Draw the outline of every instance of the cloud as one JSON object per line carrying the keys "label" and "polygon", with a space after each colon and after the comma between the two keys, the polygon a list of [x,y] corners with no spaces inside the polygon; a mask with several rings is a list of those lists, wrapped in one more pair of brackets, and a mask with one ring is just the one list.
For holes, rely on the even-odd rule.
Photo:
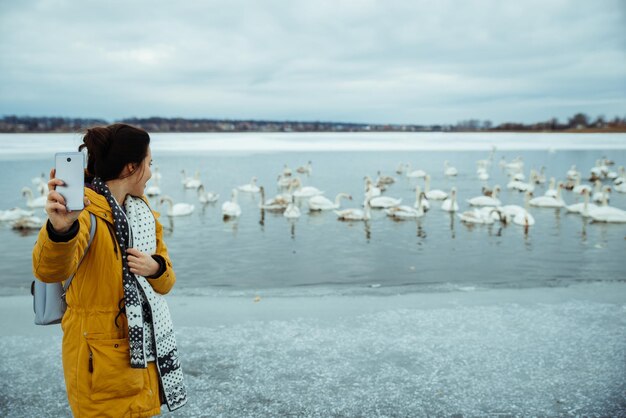
{"label": "cloud", "polygon": [[574,110],[610,116],[626,113],[626,42],[622,32],[626,24],[623,2],[546,1],[502,2],[489,0],[428,2],[424,1],[221,1],[171,3],[142,1],[125,2],[57,1],[4,2],[0,7],[0,114],[50,114],[112,118],[155,115],[170,116],[362,121],[387,123],[449,123],[468,118],[527,122],[571,115]]}

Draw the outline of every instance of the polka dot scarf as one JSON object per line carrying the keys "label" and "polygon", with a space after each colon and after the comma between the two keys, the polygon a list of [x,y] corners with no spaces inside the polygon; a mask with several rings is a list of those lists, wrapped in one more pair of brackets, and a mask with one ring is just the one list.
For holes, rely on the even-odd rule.
{"label": "polka dot scarf", "polygon": [[100,179],[96,177],[93,181],[94,190],[106,198],[112,210],[115,233],[122,255],[122,275],[130,351],[130,367],[135,368],[147,368],[147,362],[156,360],[161,384],[168,409],[172,411],[181,407],[187,402],[186,390],[180,365],[174,332],[168,306],[164,297],[156,292],[145,277],[131,273],[127,263],[126,248],[135,248],[143,253],[153,254],[156,250],[156,221],[148,205],[140,198],[127,195],[123,209],[113,197],[107,185]]}

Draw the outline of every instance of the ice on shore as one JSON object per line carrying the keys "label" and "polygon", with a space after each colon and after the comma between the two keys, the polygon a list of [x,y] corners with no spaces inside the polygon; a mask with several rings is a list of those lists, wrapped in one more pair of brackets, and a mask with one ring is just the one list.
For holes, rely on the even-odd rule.
{"label": "ice on shore", "polygon": [[[552,304],[519,304],[510,302],[488,306],[463,306],[432,309],[391,309],[367,314],[340,316],[333,319],[307,318],[262,321],[256,320],[202,327],[177,325],[178,340],[191,403],[171,416],[269,417],[274,416],[452,416],[516,415],[533,416],[618,416],[626,410],[626,308],[623,304],[571,301]],[[69,416],[63,384],[60,356],[60,336],[44,337],[0,337],[0,416]]]}

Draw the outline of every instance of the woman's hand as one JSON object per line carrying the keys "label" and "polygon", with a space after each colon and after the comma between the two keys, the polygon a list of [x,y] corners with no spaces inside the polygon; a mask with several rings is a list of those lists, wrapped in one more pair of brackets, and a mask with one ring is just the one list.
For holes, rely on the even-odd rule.
{"label": "woman's hand", "polygon": [[[72,225],[78,218],[82,210],[68,211],[66,207],[66,202],[62,195],[56,191],[56,187],[64,184],[64,182],[60,179],[55,178],[56,170],[52,169],[50,173],[50,179],[48,183],[48,193],[45,210],[52,225],[55,231],[62,234],[68,231]],[[84,207],[88,206],[90,202],[86,196],[84,199]]]}
{"label": "woman's hand", "polygon": [[160,265],[157,261],[153,259],[151,255],[142,252],[134,248],[128,248],[126,252],[127,252],[127,260],[130,271],[134,274],[137,274],[145,277],[154,275],[159,271]]}

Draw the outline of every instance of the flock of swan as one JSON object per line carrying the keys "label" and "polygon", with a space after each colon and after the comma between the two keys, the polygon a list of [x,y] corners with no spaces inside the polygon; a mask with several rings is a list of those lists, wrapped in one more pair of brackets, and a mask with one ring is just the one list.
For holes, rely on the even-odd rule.
{"label": "flock of swan", "polygon": [[[626,193],[626,175],[622,166],[616,172],[609,169],[613,162],[606,160],[598,160],[585,179],[593,185],[581,184],[584,175],[573,166],[560,181],[551,177],[547,190],[541,196],[534,196],[535,187],[547,182],[543,171],[530,170],[528,181],[524,173],[524,163],[520,157],[508,162],[503,159],[498,164],[508,175],[507,189],[524,193],[524,206],[502,203],[498,196],[502,189],[498,184],[491,189],[483,187],[479,195],[466,199],[469,209],[461,211],[456,188],[447,191],[431,188],[431,176],[423,169],[412,169],[410,164],[401,163],[395,170],[396,174],[407,178],[423,180],[423,187],[415,185],[415,202],[411,205],[402,205],[402,199],[388,196],[387,192],[398,179],[379,173],[374,181],[368,176],[364,177],[364,200],[361,206],[346,208],[341,206],[344,201],[352,201],[354,197],[344,192],[338,193],[333,200],[326,196],[324,191],[312,186],[304,186],[301,179],[286,164],[278,176],[276,186],[279,192],[275,197],[267,197],[265,188],[257,184],[258,179],[254,176],[249,183],[232,188],[230,199],[222,203],[221,212],[224,220],[236,219],[243,214],[237,199],[240,193],[260,195],[259,209],[263,211],[280,212],[285,218],[295,219],[302,216],[302,202],[306,202],[309,212],[333,211],[340,221],[370,221],[373,208],[383,210],[387,216],[396,220],[416,219],[422,217],[431,207],[431,201],[440,201],[440,210],[457,214],[462,222],[475,224],[512,223],[528,228],[535,223],[530,207],[561,208],[597,222],[626,223],[626,211],[608,205],[611,191]],[[197,190],[199,202],[203,204],[216,203],[219,199],[219,194],[205,191],[198,171],[194,177],[188,177],[183,169],[181,182],[184,188]],[[188,203],[174,203],[170,197],[162,196],[159,203],[168,203],[167,216],[184,216],[193,213],[195,205]],[[488,171],[493,159],[493,151],[489,158],[477,161],[476,177],[484,182],[489,179]],[[147,194],[154,197],[161,194],[158,182],[161,177],[157,169]],[[584,202],[567,205],[562,196],[565,190],[581,196]],[[443,175],[452,179],[459,174],[457,169],[444,160]],[[295,172],[311,177],[313,170],[310,160],[306,165],[298,167]]]}
{"label": "flock of swan", "polygon": [[[397,220],[417,219],[423,217],[435,201],[440,202],[439,210],[456,214],[463,223],[474,224],[512,223],[528,228],[536,224],[530,207],[560,208],[596,222],[626,223],[626,210],[608,205],[612,191],[626,194],[626,175],[623,165],[615,171],[611,170],[613,162],[605,159],[599,160],[585,175],[573,165],[560,179],[550,178],[547,189],[542,195],[535,196],[536,187],[547,182],[544,171],[530,170],[528,178],[524,175],[524,162],[520,157],[508,162],[503,157],[497,165],[507,173],[509,180],[505,188],[524,193],[524,205],[505,204],[500,200],[501,186],[497,185],[492,188],[482,187],[478,195],[464,200],[467,205],[462,211],[456,187],[452,187],[449,191],[431,188],[431,175],[421,169],[413,169],[410,164],[400,163],[395,170],[396,175],[412,180],[423,181],[423,187],[415,184],[415,202],[411,205],[402,204],[402,200],[389,195],[397,178],[378,172],[378,177],[374,180],[368,176],[364,176],[363,203],[354,207],[342,207],[343,202],[355,200],[350,194],[343,192],[337,194],[332,200],[326,196],[324,191],[312,186],[303,186],[301,177],[297,175],[286,165],[278,175],[276,186],[279,193],[272,197],[267,197],[265,188],[257,184],[258,179],[254,177],[248,183],[232,188],[230,199],[222,203],[221,213],[224,220],[238,219],[244,213],[237,200],[240,193],[261,195],[258,207],[261,211],[277,212],[290,219],[296,219],[302,216],[302,203],[306,202],[309,212],[333,211],[339,221],[369,221],[372,217],[371,210],[382,210],[390,218]],[[0,222],[9,222],[14,229],[39,229],[46,220],[34,215],[34,210],[46,206],[46,180],[43,175],[31,180],[38,192],[37,197],[29,187],[23,187],[22,192],[28,209],[16,208],[0,211]],[[169,217],[187,216],[194,212],[196,206],[190,203],[174,202],[172,198],[163,194],[159,185],[162,175],[156,166],[152,177],[146,188],[146,196],[158,199],[158,205],[167,204],[166,213]],[[183,169],[181,182],[182,188],[196,190],[198,202],[202,205],[214,204],[220,200],[219,194],[206,190],[198,172],[191,178]],[[493,160],[493,151],[488,158],[476,162],[476,178],[484,183],[489,179],[489,170]],[[442,174],[448,178],[454,178],[459,174],[457,169],[444,160]],[[314,170],[310,161],[305,165],[298,167],[295,172],[310,178]],[[562,197],[566,192],[583,201],[568,205]]]}

